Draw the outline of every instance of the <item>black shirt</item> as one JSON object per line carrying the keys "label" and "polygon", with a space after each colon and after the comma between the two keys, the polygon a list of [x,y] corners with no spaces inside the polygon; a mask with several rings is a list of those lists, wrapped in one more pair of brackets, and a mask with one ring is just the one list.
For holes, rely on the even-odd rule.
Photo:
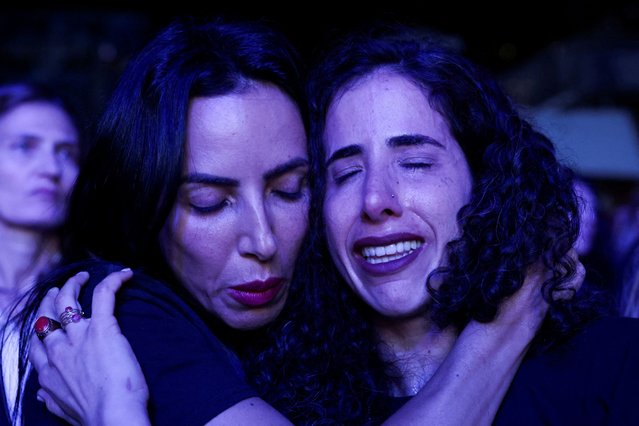
{"label": "black shirt", "polygon": [[[124,335],[129,341],[142,368],[150,392],[149,413],[153,425],[202,425],[235,404],[258,394],[245,381],[239,361],[234,354],[216,338],[213,325],[198,314],[179,292],[167,284],[150,278],[136,272],[133,279],[123,285],[117,296],[116,316]],[[30,377],[24,404],[24,426],[58,424],[59,420],[47,412],[43,404],[35,400],[37,385],[35,377]],[[108,265],[95,262],[76,270],[90,270],[91,279],[81,297],[81,303],[85,312],[90,315],[90,303],[93,287],[109,272],[121,269],[119,265]]]}
{"label": "black shirt", "polygon": [[[540,426],[595,425],[639,425],[639,319],[610,317],[594,321],[586,326],[570,339],[543,352],[531,353],[526,356],[516,374],[492,425]],[[383,405],[388,411],[382,418],[388,417],[410,399],[410,397],[390,398]]]}

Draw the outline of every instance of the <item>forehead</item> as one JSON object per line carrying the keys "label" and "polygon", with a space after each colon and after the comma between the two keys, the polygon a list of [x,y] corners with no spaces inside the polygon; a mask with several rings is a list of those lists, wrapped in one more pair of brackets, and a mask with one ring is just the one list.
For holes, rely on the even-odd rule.
{"label": "forehead", "polygon": [[447,124],[444,118],[429,105],[426,89],[420,87],[409,79],[389,70],[380,70],[364,77],[348,87],[334,100],[329,108],[326,120],[326,140],[329,150],[345,145],[362,142],[368,139],[386,139],[394,136],[408,134],[421,134],[433,137],[443,143],[451,139]]}
{"label": "forehead", "polygon": [[193,99],[190,106],[187,127],[187,168],[192,171],[206,172],[208,168],[214,167],[217,173],[223,172],[228,176],[235,176],[252,167],[260,168],[275,162],[284,162],[295,157],[306,157],[306,135],[299,109],[289,96],[273,85],[257,83],[244,91],[221,96]]}
{"label": "forehead", "polygon": [[6,133],[15,133],[19,134],[24,133],[37,134],[44,133],[54,135],[59,135],[67,139],[71,138],[73,139],[77,138],[77,130],[68,114],[60,107],[54,104],[42,101],[37,101],[33,102],[29,102],[19,105],[0,116],[0,130]]}

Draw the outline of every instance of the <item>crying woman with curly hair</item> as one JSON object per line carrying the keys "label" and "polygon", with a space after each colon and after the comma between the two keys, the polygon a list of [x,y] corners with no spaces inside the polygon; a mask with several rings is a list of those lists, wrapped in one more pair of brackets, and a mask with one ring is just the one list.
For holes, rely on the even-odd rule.
{"label": "crying woman with curly hair", "polygon": [[[495,81],[465,59],[403,29],[401,33],[376,30],[352,34],[326,51],[309,79],[311,138],[315,204],[310,212],[315,248],[307,265],[324,262],[325,267],[307,271],[311,293],[279,339],[287,350],[286,381],[272,382],[273,396],[297,395],[300,419],[316,409],[317,418],[330,418],[341,424],[379,423],[400,406],[414,403],[413,395],[436,376],[447,355],[453,354],[460,331],[477,322],[497,326],[509,321],[504,312],[516,291],[530,291],[531,300],[541,296],[548,304],[541,327],[502,402],[496,393],[496,424],[630,424],[639,421],[637,382],[639,378],[639,322],[605,317],[598,295],[585,288],[574,288],[575,277],[584,274],[572,248],[578,233],[578,209],[572,187],[573,173],[557,161],[552,142],[527,122]],[[525,274],[542,266],[547,273],[543,284],[530,289]],[[500,351],[484,354],[486,365],[500,362]],[[461,414],[459,422],[472,423],[466,412]],[[408,417],[404,420],[419,422],[419,417]]]}

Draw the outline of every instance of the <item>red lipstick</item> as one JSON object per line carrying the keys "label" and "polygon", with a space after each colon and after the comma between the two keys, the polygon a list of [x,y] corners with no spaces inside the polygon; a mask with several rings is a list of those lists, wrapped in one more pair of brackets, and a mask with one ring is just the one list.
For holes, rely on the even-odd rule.
{"label": "red lipstick", "polygon": [[233,286],[229,288],[229,295],[238,302],[246,306],[253,307],[259,307],[268,304],[277,296],[284,284],[285,280],[279,277],[271,277],[263,281],[261,280],[257,280]]}

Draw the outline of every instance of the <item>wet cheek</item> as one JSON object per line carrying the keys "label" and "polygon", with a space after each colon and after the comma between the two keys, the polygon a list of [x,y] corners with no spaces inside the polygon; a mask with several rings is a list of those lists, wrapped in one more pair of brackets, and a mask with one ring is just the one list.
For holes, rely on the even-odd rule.
{"label": "wet cheek", "polygon": [[326,203],[324,209],[324,220],[326,228],[326,235],[328,240],[331,245],[335,246],[336,239],[340,232],[341,227],[339,222],[340,214],[336,207],[335,203]]}
{"label": "wet cheek", "polygon": [[339,234],[334,226],[334,223],[330,221],[326,221],[326,235],[329,247],[331,253],[337,253],[338,241],[337,237]]}
{"label": "wet cheek", "polygon": [[327,231],[328,249],[331,257],[343,277],[347,277],[347,282],[349,277],[348,270],[350,269],[349,265],[351,261],[349,256],[350,252],[347,239],[348,235],[348,232],[345,226],[334,221],[327,221]]}

